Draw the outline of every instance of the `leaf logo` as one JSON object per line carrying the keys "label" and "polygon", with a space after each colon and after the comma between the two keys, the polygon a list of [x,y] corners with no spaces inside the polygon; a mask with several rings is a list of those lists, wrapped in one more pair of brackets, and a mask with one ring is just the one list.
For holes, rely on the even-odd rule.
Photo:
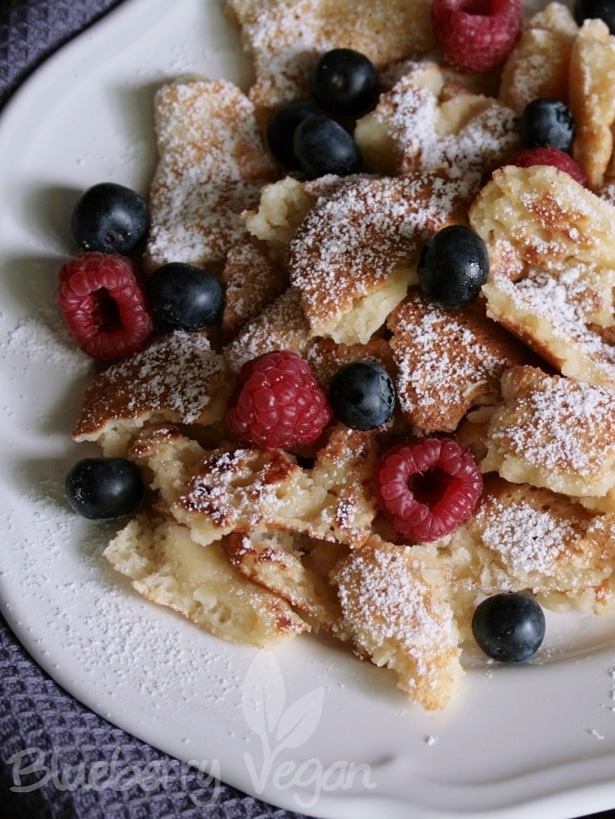
{"label": "leaf logo", "polygon": [[266,652],[260,652],[252,663],[242,686],[241,708],[247,725],[259,737],[262,748],[262,767],[258,772],[253,757],[246,752],[244,758],[257,793],[262,793],[271,774],[277,757],[283,750],[299,748],[308,741],[318,726],[322,715],[324,696],[324,689],[319,687],[301,697],[287,707],[284,679],[274,655]]}

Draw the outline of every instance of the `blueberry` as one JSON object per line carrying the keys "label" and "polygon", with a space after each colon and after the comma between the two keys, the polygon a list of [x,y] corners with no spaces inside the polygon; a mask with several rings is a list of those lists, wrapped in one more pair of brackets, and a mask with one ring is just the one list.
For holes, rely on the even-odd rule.
{"label": "blueberry", "polygon": [[284,104],[273,111],[267,127],[267,139],[270,150],[276,159],[288,168],[295,169],[300,169],[300,164],[295,156],[293,143],[295,131],[304,119],[321,113],[315,103],[310,100],[303,100]]}
{"label": "blueberry", "polygon": [[423,291],[429,300],[444,308],[455,309],[463,307],[475,300],[487,279],[489,271],[489,260],[487,248],[481,237],[468,227],[461,225],[451,225],[440,230],[427,241],[422,250],[418,265],[419,282]]}
{"label": "blueberry", "polygon": [[75,464],[70,470],[66,478],[65,489],[69,503],[76,512],[89,519],[100,520],[118,518],[133,512],[141,501],[144,491],[144,485],[140,471],[134,463],[123,458],[99,458],[85,458]]}
{"label": "blueberry", "polygon": [[574,19],[580,27],[585,19],[602,19],[608,26],[612,34],[615,34],[615,4],[614,0],[575,0],[573,7],[573,11]]}
{"label": "blueberry", "polygon": [[316,178],[329,174],[344,176],[359,172],[361,168],[361,158],[357,147],[352,137],[343,127],[333,120],[323,115],[316,115],[307,118],[297,127],[294,137],[294,152],[302,170],[308,178]]}
{"label": "blueberry", "polygon": [[395,390],[392,379],[386,369],[376,362],[368,360],[361,360],[346,364],[336,372],[331,381],[329,391],[330,403],[336,417],[348,427],[361,430],[373,429],[387,423],[392,416],[395,408]]}
{"label": "blueberry", "polygon": [[156,270],[149,278],[148,288],[151,310],[155,317],[169,327],[189,331],[196,331],[208,328],[220,320],[224,306],[224,286],[218,277],[207,271],[192,265],[177,262],[164,265]]}
{"label": "blueberry", "polygon": [[542,97],[534,100],[526,106],[521,116],[520,124],[522,141],[527,148],[540,147],[548,147],[557,149],[568,153],[572,145],[575,127],[574,118],[570,109],[564,102],[553,98]]}
{"label": "blueberry", "polygon": [[312,96],[324,111],[334,116],[359,116],[371,108],[376,103],[379,82],[378,73],[369,59],[364,55],[349,48],[338,48],[327,52],[320,57],[313,70],[310,81]]}
{"label": "blueberry", "polygon": [[95,185],[84,192],[76,203],[71,216],[71,230],[76,243],[85,251],[94,251],[127,255],[137,248],[146,237],[150,224],[150,215],[147,203],[139,193],[121,185],[107,182]]}
{"label": "blueberry", "polygon": [[542,643],[545,632],[545,617],[542,609],[535,599],[523,593],[500,593],[485,599],[477,607],[472,618],[472,631],[477,644],[490,658],[507,663],[523,662],[534,655]]}

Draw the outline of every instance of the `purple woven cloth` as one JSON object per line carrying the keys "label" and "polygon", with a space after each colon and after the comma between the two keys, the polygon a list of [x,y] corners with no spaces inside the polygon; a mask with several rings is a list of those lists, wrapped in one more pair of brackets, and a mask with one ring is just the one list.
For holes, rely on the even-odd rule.
{"label": "purple woven cloth", "polygon": [[[0,617],[0,819],[164,819],[255,819],[266,817],[297,819],[297,815],[266,804],[224,785],[209,782],[204,775],[121,731],[82,706],[44,673],[16,640],[4,620]],[[119,4],[122,0],[1,0],[0,5],[0,108],[28,76],[53,52]],[[93,783],[95,770],[102,773],[99,781],[109,787],[82,787],[78,782]]]}
{"label": "purple woven cloth", "polygon": [[[198,771],[191,769],[106,722],[67,694],[35,664],[0,617],[0,819],[172,819],[258,819],[263,816],[278,819],[301,819],[300,815],[275,808],[222,784],[209,782]],[[0,0],[0,107],[45,58],[122,1],[112,0]],[[95,788],[79,786],[79,782],[90,781],[94,770],[102,770],[102,781],[117,777],[118,787]],[[125,773],[134,771],[132,787]]]}

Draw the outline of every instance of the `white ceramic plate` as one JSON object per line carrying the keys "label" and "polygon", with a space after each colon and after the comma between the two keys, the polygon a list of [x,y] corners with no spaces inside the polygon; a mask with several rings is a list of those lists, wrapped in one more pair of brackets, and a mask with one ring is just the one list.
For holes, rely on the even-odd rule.
{"label": "white ceramic plate", "polygon": [[0,448],[0,598],[4,615],[32,655],[69,692],[115,724],[183,761],[194,761],[231,784],[275,804],[330,819],[372,817],[571,817],[615,806],[615,621],[575,615],[548,616],[549,639],[539,661],[520,667],[492,667],[470,660],[464,692],[443,714],[429,714],[407,703],[389,675],[311,638],[301,638],[272,655],[221,643],[169,612],[147,603],[108,570],[99,554],[112,528],[79,521],[65,507],[62,484],[67,467],[87,452],[70,443],[69,433],[90,367],[66,337],[54,306],[57,267],[72,251],[66,221],[77,192],[101,180],[116,180],[145,191],[153,167],[152,92],[163,80],[191,71],[246,82],[247,68],[218,2],[199,0],[130,0],[44,65],[13,100],[0,120]]}

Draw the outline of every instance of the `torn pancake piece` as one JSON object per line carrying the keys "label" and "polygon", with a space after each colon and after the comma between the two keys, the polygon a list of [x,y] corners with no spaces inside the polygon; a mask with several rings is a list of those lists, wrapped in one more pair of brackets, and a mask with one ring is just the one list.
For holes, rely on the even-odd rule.
{"label": "torn pancake piece", "polygon": [[101,445],[105,455],[123,455],[130,441],[146,424],[179,423],[205,427],[223,418],[231,386],[222,357],[213,350],[206,334],[175,331],[157,338],[145,349],[113,364],[93,379],[87,388],[79,416],[73,430],[74,441],[95,441]]}
{"label": "torn pancake piece", "polygon": [[613,563],[615,556],[615,514],[595,514],[567,496],[527,484],[512,484],[493,474],[485,477],[484,493],[475,515],[453,535],[451,546],[453,554],[457,543],[471,559],[466,570],[477,592],[488,595],[506,591],[522,591],[530,589],[544,605],[557,611],[573,607],[597,613],[611,611],[615,602],[612,585]]}
{"label": "torn pancake piece", "polygon": [[367,343],[372,335],[385,323],[387,315],[402,301],[409,285],[417,282],[416,266],[424,241],[443,226],[464,220],[464,210],[472,196],[472,184],[465,179],[453,179],[443,172],[411,174],[397,178],[361,176],[351,177],[331,195],[321,198],[309,212],[289,246],[289,268],[291,285],[301,294],[302,305],[312,335],[330,337],[341,344]]}
{"label": "torn pancake piece", "polygon": [[263,145],[252,104],[238,87],[225,80],[188,79],[166,84],[159,89],[155,98],[155,125],[159,158],[150,189],[151,227],[145,252],[145,265],[149,271],[169,262],[181,262],[201,266],[223,262],[229,249],[247,234],[240,213],[258,204],[261,186],[274,178],[273,164]]}
{"label": "torn pancake piece", "polygon": [[128,577],[137,592],[154,603],[171,608],[208,632],[228,641],[269,649],[310,628],[285,600],[251,581],[230,564],[223,546],[219,543],[203,548],[191,539],[189,530],[170,520],[143,514],[130,521],[107,546],[104,555],[114,569]]}
{"label": "torn pancake piece", "polygon": [[615,508],[611,495],[615,489],[615,391],[557,375],[549,375],[534,367],[514,367],[505,373],[502,379],[502,404],[496,408],[488,424],[486,435],[487,454],[481,465],[483,472],[496,471],[508,481],[545,487],[583,501],[587,499],[593,507],[608,510]]}
{"label": "torn pancake piece", "polygon": [[227,11],[240,30],[243,46],[254,65],[256,80],[249,93],[251,99],[259,109],[270,109],[281,103],[307,96],[307,78],[319,56],[330,49],[341,47],[350,48],[365,54],[378,69],[397,61],[424,54],[436,47],[430,19],[430,3],[426,0],[319,0],[227,0]]}
{"label": "torn pancake piece", "polygon": [[330,584],[328,576],[334,565],[348,552],[348,548],[338,543],[318,541],[288,532],[272,530],[260,533],[232,533],[222,541],[231,562],[241,573],[284,598],[316,629],[322,629],[331,634],[344,638],[341,626],[341,610],[334,587]]}
{"label": "torn pancake piece", "polygon": [[294,457],[279,449],[266,451],[255,446],[227,445],[206,453],[182,495],[171,505],[170,512],[176,520],[191,529],[193,538],[204,546],[234,531],[262,532],[268,529],[293,531],[318,539],[352,544],[363,543],[371,533],[371,524],[376,515],[376,503],[368,484],[376,458],[374,441],[368,434],[339,425],[331,431],[328,441],[317,454],[313,468],[301,467]]}
{"label": "torn pancake piece", "polygon": [[438,559],[436,546],[396,546],[375,536],[359,548],[354,550],[333,569],[332,580],[337,589],[345,622],[358,654],[369,659],[377,666],[386,666],[396,674],[398,687],[429,711],[443,709],[457,691],[464,673],[460,660],[459,635],[449,598],[450,593],[442,563]]}
{"label": "torn pancake piece", "polygon": [[397,368],[395,379],[398,398],[402,410],[410,424],[428,433],[439,431],[453,432],[471,408],[478,405],[493,405],[499,398],[501,375],[505,368],[528,360],[529,351],[486,315],[484,303],[478,300],[459,310],[447,310],[432,303],[416,288],[410,288],[408,296],[389,316],[387,325],[392,334],[390,345]]}
{"label": "torn pancake piece", "polygon": [[564,172],[549,166],[526,168],[507,166],[495,172],[470,207],[470,224],[487,243],[490,259],[490,276],[482,290],[487,302],[487,313],[564,375],[615,389],[615,347],[608,336],[615,322],[614,298],[615,282],[615,240],[612,227],[615,222],[615,207],[582,186]]}
{"label": "torn pancake piece", "polygon": [[354,134],[366,168],[373,172],[395,175],[421,170],[433,171],[439,168],[462,177],[474,177],[479,182],[484,176],[505,163],[520,146],[514,111],[487,95],[472,93],[459,83],[449,81],[445,69],[434,62],[424,61],[406,64],[406,71],[391,89],[381,94],[376,108],[358,121]]}

